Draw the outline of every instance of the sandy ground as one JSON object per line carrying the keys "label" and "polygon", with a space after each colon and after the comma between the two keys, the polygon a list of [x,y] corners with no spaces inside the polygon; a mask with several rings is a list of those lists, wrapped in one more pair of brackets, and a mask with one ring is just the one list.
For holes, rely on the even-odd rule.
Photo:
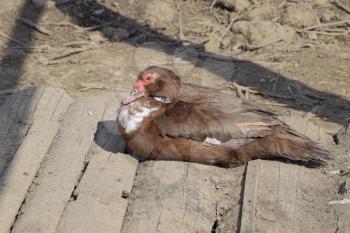
{"label": "sandy ground", "polygon": [[[0,16],[0,104],[3,99],[12,89],[44,84],[65,89],[72,96],[92,95],[113,91],[125,91],[129,90],[138,73],[144,68],[150,65],[160,65],[173,69],[180,74],[184,81],[200,84],[242,96],[268,105],[278,113],[283,114],[292,110],[323,125],[329,135],[334,135],[350,115],[350,13],[345,11],[350,8],[349,1],[339,1],[346,9],[326,0],[304,1],[280,0],[258,1],[230,0],[207,1],[203,0],[166,0],[162,1],[110,0],[65,0],[47,1],[41,0],[23,1],[19,0],[9,1],[1,0]],[[346,150],[330,146],[328,149],[342,155],[333,165],[336,169],[349,161]],[[221,219],[238,218],[238,210],[231,200],[228,209]],[[237,178],[227,183],[240,185],[244,168],[233,171]],[[239,202],[237,192],[222,199],[223,203],[229,199]],[[226,226],[228,232],[236,229],[233,222]]]}
{"label": "sandy ground", "polygon": [[76,96],[113,90],[128,90],[140,70],[152,64],[165,66],[176,70],[186,81],[200,84],[223,90],[232,90],[232,82],[251,87],[273,101],[304,112],[312,112],[316,115],[337,123],[343,124],[349,111],[350,84],[349,77],[350,46],[348,22],[344,21],[350,17],[345,11],[324,0],[318,0],[311,3],[288,1],[268,1],[252,3],[244,1],[217,1],[213,7],[210,1],[147,1],[92,1],[88,0],[74,1],[57,0],[56,2],[39,0],[28,1],[22,6],[22,1],[3,1],[0,13],[1,20],[0,31],[1,60],[0,65],[0,90],[41,84],[62,87],[71,95]]}

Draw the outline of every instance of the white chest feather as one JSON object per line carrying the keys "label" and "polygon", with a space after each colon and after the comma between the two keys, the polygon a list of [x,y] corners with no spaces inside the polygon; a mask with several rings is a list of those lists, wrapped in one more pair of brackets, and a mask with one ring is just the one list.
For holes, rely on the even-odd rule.
{"label": "white chest feather", "polygon": [[122,107],[118,110],[118,114],[117,118],[122,127],[125,129],[125,133],[128,134],[133,132],[137,130],[141,125],[144,119],[150,115],[150,114],[155,111],[159,109],[155,107],[147,107],[141,106],[136,102],[129,104],[128,106]]}
{"label": "white chest feather", "polygon": [[214,145],[218,145],[221,144],[221,141],[216,139],[217,138],[213,138],[207,137],[205,140],[205,142],[207,142]]}

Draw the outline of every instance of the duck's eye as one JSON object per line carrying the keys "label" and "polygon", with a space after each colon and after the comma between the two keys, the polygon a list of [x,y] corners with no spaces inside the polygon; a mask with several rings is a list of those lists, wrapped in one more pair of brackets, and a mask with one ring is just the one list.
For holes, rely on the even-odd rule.
{"label": "duck's eye", "polygon": [[142,78],[142,80],[147,84],[151,83],[151,82],[155,81],[156,77],[157,79],[158,74],[154,73],[149,73],[145,74]]}

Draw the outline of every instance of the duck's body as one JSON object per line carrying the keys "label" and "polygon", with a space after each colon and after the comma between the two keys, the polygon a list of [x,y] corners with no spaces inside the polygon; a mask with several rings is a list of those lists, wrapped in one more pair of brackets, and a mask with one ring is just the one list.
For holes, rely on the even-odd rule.
{"label": "duck's body", "polygon": [[[132,95],[128,97],[119,110],[117,120],[119,129],[124,139],[130,148],[146,159],[159,159],[191,161],[209,164],[238,165],[257,158],[271,158],[282,157],[297,161],[323,163],[330,158],[328,153],[308,138],[294,131],[268,110],[235,96],[221,93],[215,90],[189,84],[182,83],[176,75],[168,70],[152,66],[141,73]],[[162,82],[153,81],[147,88],[147,82],[141,83],[145,78],[149,78],[150,74],[158,80],[165,78]]]}

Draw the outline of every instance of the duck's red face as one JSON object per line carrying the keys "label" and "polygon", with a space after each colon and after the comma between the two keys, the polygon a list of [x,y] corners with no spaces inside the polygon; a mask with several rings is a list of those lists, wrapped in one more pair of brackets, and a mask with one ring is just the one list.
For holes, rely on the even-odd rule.
{"label": "duck's red face", "polygon": [[163,97],[172,98],[174,91],[175,87],[180,81],[179,77],[174,74],[174,72],[164,68],[153,66],[147,68],[139,74],[137,79],[129,96],[126,97],[122,102],[123,106],[124,105],[128,104],[143,96],[150,96],[154,97],[158,96]]}
{"label": "duck's red face", "polygon": [[143,96],[146,96],[146,98],[149,94],[147,90],[148,86],[153,84],[154,86],[156,83],[157,78],[158,80],[159,75],[158,73],[152,72],[149,72],[145,73],[140,76],[139,77],[135,83],[133,88],[129,96],[126,97],[122,102],[123,106],[124,105],[128,104]]}

